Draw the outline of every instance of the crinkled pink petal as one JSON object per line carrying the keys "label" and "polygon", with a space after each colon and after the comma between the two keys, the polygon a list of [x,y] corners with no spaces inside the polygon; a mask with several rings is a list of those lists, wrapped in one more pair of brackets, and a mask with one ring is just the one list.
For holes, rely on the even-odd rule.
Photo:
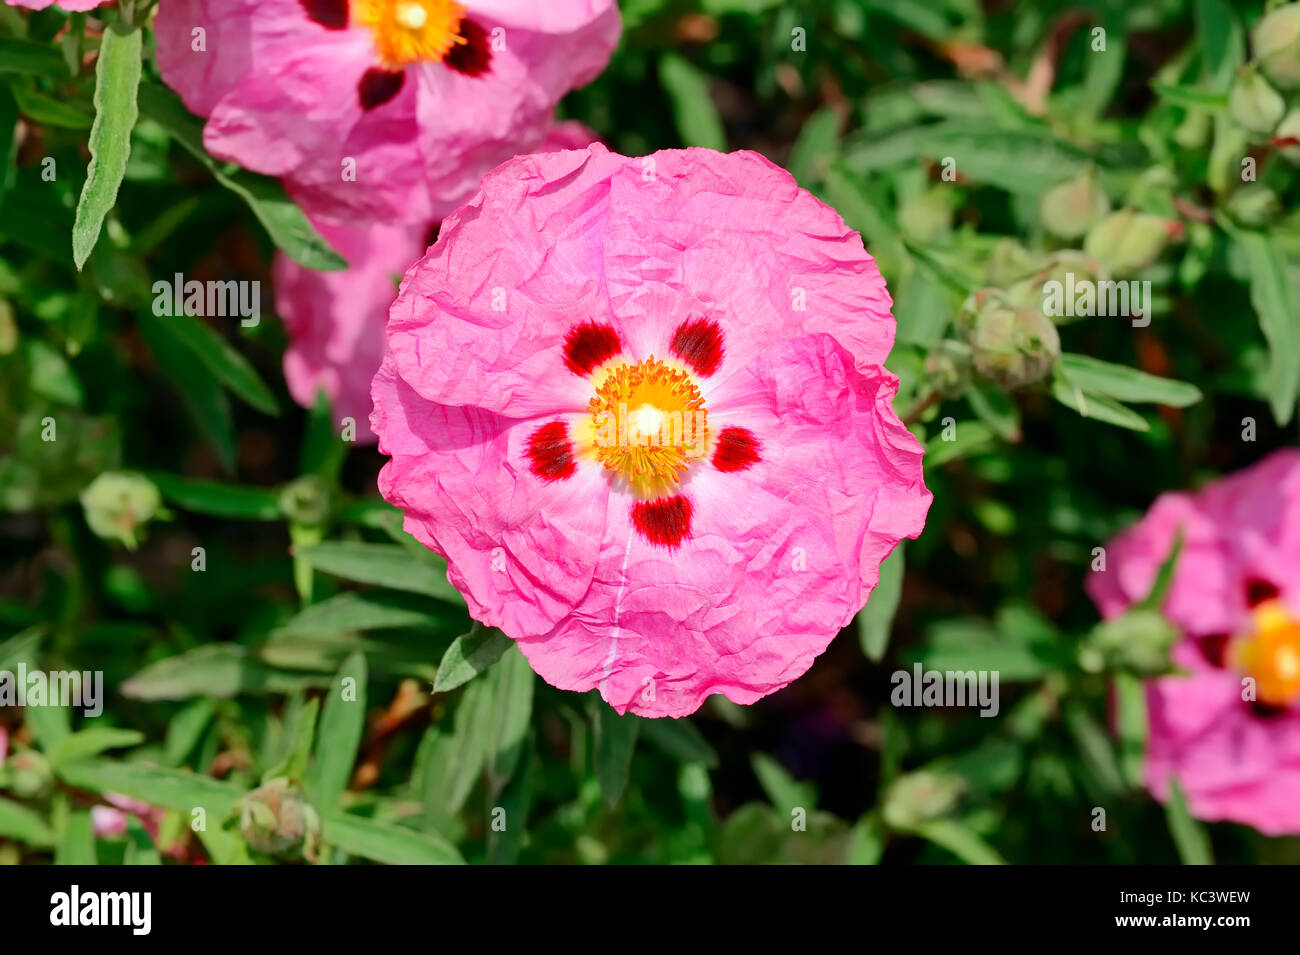
{"label": "crinkled pink petal", "polygon": [[[403,68],[400,90],[387,101],[363,108],[359,91],[364,75],[382,67],[371,31],[358,23],[332,30],[310,20],[300,0],[169,0],[158,10],[159,64],[164,77],[193,110],[209,118],[203,141],[212,155],[285,180],[291,195],[317,220],[356,223],[434,221],[461,204],[484,173],[511,156],[538,147],[548,132],[556,102],[568,91],[591,80],[602,69],[617,42],[621,24],[613,0],[564,0],[539,7],[523,0],[496,1],[483,11],[468,3],[468,18],[488,35],[492,56],[487,72],[470,77],[441,62],[418,62]],[[206,30],[207,45],[195,43],[194,30]]]}
{"label": "crinkled pink petal", "polygon": [[89,12],[108,0],[4,0],[5,4],[31,10],[42,10],[55,5],[68,12]]}
{"label": "crinkled pink petal", "polygon": [[[585,151],[522,156],[495,169],[472,202],[446,219],[437,244],[409,271],[389,317],[387,358],[374,384],[372,424],[390,461],[380,476],[381,493],[406,512],[406,529],[449,560],[449,578],[465,595],[473,616],[513,636],[540,675],[562,689],[598,690],[616,709],[648,716],[685,716],[715,692],[748,704],[796,679],[865,602],[878,579],[879,563],[902,538],[919,534],[931,499],[921,479],[921,448],[891,410],[898,381],[880,366],[894,334],[887,298],[873,262],[841,222],[783,173],[750,155],[683,151],[630,160],[595,145]],[[668,355],[674,325],[652,308],[638,315],[633,296],[613,308],[610,291],[629,288],[636,273],[682,299],[752,303],[737,288],[737,265],[783,289],[784,321],[766,320],[763,348],[736,311],[715,313],[727,355],[715,375],[701,375],[711,434],[732,427],[754,434],[764,451],[744,468],[723,470],[698,460],[677,488],[691,503],[691,530],[673,549],[651,541],[632,519],[637,499],[613,485],[603,466],[579,452],[562,478],[535,471],[526,444],[543,426],[563,423],[570,435],[588,413],[592,381],[565,368],[565,335],[579,323],[602,322],[617,328],[626,360]],[[679,197],[668,203],[652,179],[644,197],[629,187],[648,167],[669,170]],[[647,253],[634,264],[626,237],[637,227]],[[784,293],[795,282],[814,293],[812,307]],[[775,219],[759,229],[752,219],[759,208]],[[782,219],[799,238],[781,233]]]}
{"label": "crinkled pink petal", "polygon": [[1300,704],[1264,716],[1243,699],[1242,673],[1211,663],[1196,645],[1198,638],[1248,632],[1250,623],[1247,593],[1253,580],[1273,585],[1292,615],[1300,615],[1300,453],[1286,449],[1196,492],[1163,495],[1140,522],[1108,545],[1106,571],[1091,573],[1086,586],[1105,616],[1112,617],[1147,595],[1180,527],[1185,539],[1162,610],[1186,635],[1173,651],[1174,664],[1183,673],[1147,681],[1149,732],[1145,777],[1148,788],[1160,799],[1167,799],[1170,778],[1177,778],[1193,814],[1202,819],[1239,821],[1271,834],[1300,833]]}

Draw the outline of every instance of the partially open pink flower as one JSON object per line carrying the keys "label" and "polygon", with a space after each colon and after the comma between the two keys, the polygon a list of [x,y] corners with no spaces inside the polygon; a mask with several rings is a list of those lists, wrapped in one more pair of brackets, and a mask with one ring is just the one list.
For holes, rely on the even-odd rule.
{"label": "partially open pink flower", "polygon": [[[319,272],[305,267],[278,251],[273,266],[277,308],[290,338],[284,361],[284,373],[291,394],[300,405],[311,407],[319,389],[330,398],[337,423],[348,417],[355,423],[355,439],[362,444],[375,442],[369,425],[371,384],[385,351],[384,326],[402,274],[426,251],[435,230],[429,225],[398,225],[345,226],[316,222],[322,235],[351,265],[342,272]],[[598,137],[580,122],[570,121],[554,125],[539,149],[546,151],[585,147]]]}
{"label": "partially open pink flower", "polygon": [[449,579],[465,596],[472,615],[514,637],[539,674],[564,690],[598,690],[616,709],[653,717],[688,715],[713,693],[748,704],[796,679],[863,605],[878,579],[879,564],[902,538],[919,534],[931,498],[922,481],[920,445],[892,413],[897,380],[882,367],[895,335],[890,299],[873,260],[837,214],[797,187],[791,176],[755,154],[689,149],[630,159],[595,145],[584,151],[517,157],[487,176],[477,197],[445,221],[437,244],[407,274],[389,317],[388,354],[374,382],[372,424],[390,461],[380,476],[381,493],[406,511],[405,529],[449,560]]}
{"label": "partially open pink flower", "polygon": [[1174,664],[1186,673],[1148,681],[1149,738],[1145,774],[1148,787],[1159,800],[1167,798],[1170,777],[1176,777],[1197,818],[1243,822],[1270,834],[1300,833],[1300,451],[1286,450],[1195,492],[1163,494],[1141,521],[1108,545],[1106,570],[1091,574],[1086,585],[1105,617],[1114,616],[1147,594],[1181,527],[1184,543],[1162,611],[1185,635],[1173,650]]}
{"label": "partially open pink flower", "polygon": [[157,13],[158,63],[164,77],[193,111],[208,118],[203,140],[210,153],[261,173],[284,178],[293,196],[315,217],[339,221],[432,222],[460,204],[486,172],[505,159],[538,146],[549,128],[558,99],[597,76],[617,43],[621,24],[613,0],[334,0],[166,0]]}

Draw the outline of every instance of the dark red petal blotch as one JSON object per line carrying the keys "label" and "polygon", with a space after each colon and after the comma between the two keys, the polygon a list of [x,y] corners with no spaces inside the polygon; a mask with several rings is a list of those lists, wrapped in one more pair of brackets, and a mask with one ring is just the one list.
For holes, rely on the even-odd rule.
{"label": "dark red petal blotch", "polygon": [[491,65],[492,53],[489,36],[485,30],[474,21],[467,19],[462,21],[459,34],[467,42],[455,44],[444,60],[446,65],[467,76],[477,77],[488,72]]}
{"label": "dark red petal blotch", "polygon": [[681,495],[673,497],[639,502],[633,507],[632,518],[635,527],[650,543],[672,548],[676,547],[689,535],[692,510],[689,500]]}
{"label": "dark red petal blotch", "polygon": [[1200,637],[1196,641],[1196,645],[1204,658],[1209,664],[1217,668],[1224,668],[1227,664],[1227,649],[1231,638],[1226,634],[1213,634]]}
{"label": "dark red petal blotch", "polygon": [[390,71],[378,68],[371,68],[364,73],[358,87],[359,101],[363,110],[371,110],[388,102],[398,95],[404,85],[405,71]]}
{"label": "dark red petal blotch", "polygon": [[349,0],[300,0],[301,5],[308,18],[319,25],[331,30],[342,30],[347,28],[349,21]]}
{"label": "dark red petal blotch", "polygon": [[739,427],[726,427],[719,434],[712,464],[720,471],[733,472],[745,470],[761,460],[761,447],[756,437],[747,429]]}
{"label": "dark red petal blotch", "polygon": [[672,353],[689,365],[701,376],[707,377],[713,374],[721,363],[724,351],[721,329],[716,321],[704,318],[694,318],[683,322],[674,333],[670,345]]}
{"label": "dark red petal blotch", "polygon": [[543,480],[552,481],[568,478],[575,473],[576,468],[566,424],[562,421],[553,421],[542,426],[533,433],[528,442],[527,453],[530,459],[532,472]]}
{"label": "dark red petal blotch", "polygon": [[618,334],[611,326],[587,321],[570,329],[566,337],[564,347],[564,360],[566,367],[576,374],[585,377],[601,364],[620,352],[622,346]]}
{"label": "dark red petal blotch", "polygon": [[1261,578],[1252,578],[1246,583],[1246,597],[1248,606],[1253,608],[1267,601],[1275,599],[1279,596],[1280,592],[1277,586],[1268,581]]}

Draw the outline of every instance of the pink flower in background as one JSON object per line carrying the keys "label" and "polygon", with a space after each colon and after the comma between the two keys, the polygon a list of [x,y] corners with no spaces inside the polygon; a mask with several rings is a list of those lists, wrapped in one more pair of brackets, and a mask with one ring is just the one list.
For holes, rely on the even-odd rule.
{"label": "pink flower in background", "polygon": [[0,727],[0,768],[3,768],[8,754],[8,732],[4,727]]}
{"label": "pink flower in background", "polygon": [[[299,404],[310,408],[319,389],[331,399],[336,423],[346,416],[355,421],[357,442],[374,443],[369,423],[371,382],[380,365],[385,347],[384,325],[401,276],[427,249],[433,229],[426,225],[341,226],[318,222],[317,226],[324,237],[351,265],[341,272],[319,272],[306,268],[278,251],[272,268],[278,310],[290,339],[283,366],[290,393]],[[554,125],[539,150],[545,151],[584,147],[598,138],[582,123],[570,121]]]}
{"label": "pink flower in background", "polygon": [[629,159],[596,144],[587,150],[517,157],[487,176],[477,197],[445,221],[437,244],[407,273],[388,323],[388,353],[374,383],[372,424],[390,461],[380,476],[381,493],[405,512],[405,528],[449,561],[448,575],[475,617],[515,638],[537,672],[560,689],[599,691],[616,709],[648,716],[686,716],[714,692],[748,704],[796,679],[868,599],[882,561],[902,538],[920,533],[931,498],[922,481],[922,448],[892,412],[897,379],[882,367],[895,336],[890,299],[874,261],[836,213],[797,187],[791,176],[755,154],[689,149]]}
{"label": "pink flower in background", "polygon": [[1185,634],[1173,651],[1173,662],[1182,673],[1148,681],[1149,737],[1145,775],[1148,788],[1159,800],[1167,798],[1170,777],[1176,777],[1194,815],[1205,820],[1229,820],[1249,824],[1268,834],[1300,833],[1300,451],[1286,450],[1195,492],[1161,495],[1144,518],[1107,547],[1107,570],[1090,575],[1087,588],[1106,618],[1117,614],[1146,595],[1181,526],[1184,542],[1163,611]]}
{"label": "pink flower in background", "polygon": [[108,0],[4,0],[8,5],[33,10],[42,10],[55,5],[68,12],[89,12]]}
{"label": "pink flower in background", "polygon": [[204,144],[212,154],[261,173],[283,177],[292,195],[316,218],[345,222],[432,223],[463,202],[486,172],[504,160],[539,146],[550,126],[557,100],[602,71],[620,36],[620,18],[613,0],[290,0],[166,0],[157,13],[158,62],[164,78],[193,111],[208,118]]}

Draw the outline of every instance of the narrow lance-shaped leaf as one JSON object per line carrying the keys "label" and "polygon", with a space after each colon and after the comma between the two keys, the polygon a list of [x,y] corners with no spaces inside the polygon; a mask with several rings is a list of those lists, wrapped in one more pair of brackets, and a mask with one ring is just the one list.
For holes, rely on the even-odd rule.
{"label": "narrow lance-shaped leaf", "polygon": [[347,786],[365,728],[367,667],[365,655],[359,651],[350,655],[338,672],[326,698],[321,719],[315,754],[307,778],[307,790],[312,803],[323,810],[333,807]]}
{"label": "narrow lance-shaped leaf", "polygon": [[98,240],[105,218],[114,205],[125,173],[130,150],[130,136],[138,115],[137,96],[141,73],[142,32],[138,29],[127,30],[120,24],[113,24],[103,32],[96,70],[96,85],[94,97],[95,117],[89,140],[90,162],[85,183],[77,207],[72,236],[74,262],[80,271]]}

